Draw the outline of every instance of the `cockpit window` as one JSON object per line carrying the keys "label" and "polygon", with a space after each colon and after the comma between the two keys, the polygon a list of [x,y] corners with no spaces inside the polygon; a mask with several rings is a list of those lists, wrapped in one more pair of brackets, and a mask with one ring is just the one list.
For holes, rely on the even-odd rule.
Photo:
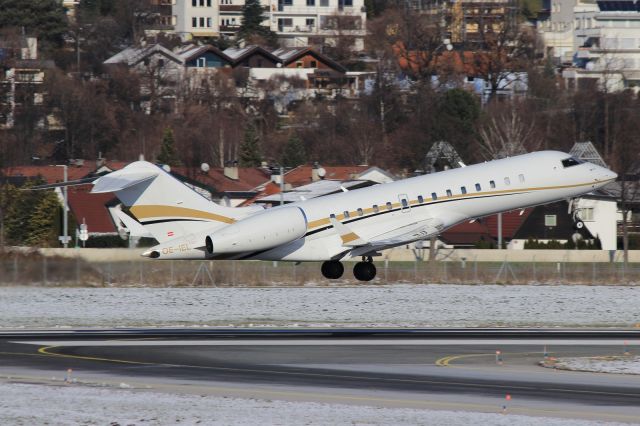
{"label": "cockpit window", "polygon": [[564,168],[566,168],[578,165],[584,163],[581,160],[574,157],[570,157],[561,161]]}

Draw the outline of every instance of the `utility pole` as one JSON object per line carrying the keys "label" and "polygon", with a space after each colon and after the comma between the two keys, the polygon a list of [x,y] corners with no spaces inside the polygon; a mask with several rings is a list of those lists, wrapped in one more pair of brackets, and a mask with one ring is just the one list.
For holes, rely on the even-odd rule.
{"label": "utility pole", "polygon": [[[58,238],[63,244],[64,248],[68,248],[68,245],[70,238],[68,235],[68,191],[67,186],[62,186],[63,200],[63,235]],[[68,165],[57,165],[63,168],[63,182],[66,184],[68,180]]]}
{"label": "utility pole", "polygon": [[284,205],[284,167],[282,166],[280,166],[280,204],[281,206]]}

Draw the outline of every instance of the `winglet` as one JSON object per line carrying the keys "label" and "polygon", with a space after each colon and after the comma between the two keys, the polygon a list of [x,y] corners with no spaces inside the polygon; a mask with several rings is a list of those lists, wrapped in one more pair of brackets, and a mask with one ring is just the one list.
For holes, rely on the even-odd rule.
{"label": "winglet", "polygon": [[334,228],[337,232],[342,240],[344,246],[348,246],[352,247],[365,245],[369,244],[354,232],[350,230],[347,226],[338,221],[335,217],[330,217],[330,221]]}

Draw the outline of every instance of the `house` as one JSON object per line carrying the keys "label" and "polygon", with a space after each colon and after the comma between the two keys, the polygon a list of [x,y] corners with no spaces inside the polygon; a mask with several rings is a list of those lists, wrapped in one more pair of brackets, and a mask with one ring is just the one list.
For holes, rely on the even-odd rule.
{"label": "house", "polygon": [[233,63],[233,67],[260,68],[278,68],[281,63],[280,59],[267,50],[260,46],[256,45],[250,45],[240,48],[229,48],[223,51],[226,56],[231,59]]}
{"label": "house", "polygon": [[221,50],[214,46],[208,45],[199,46],[190,44],[179,48],[175,53],[180,56],[184,64],[187,69],[196,68],[201,69],[218,68],[229,67],[233,65],[233,60]]}
{"label": "house", "polygon": [[[498,221],[497,214],[476,220],[464,222],[453,227],[443,232],[438,238],[447,246],[460,248],[464,247],[471,248],[475,247],[486,248],[497,247],[498,239]],[[504,242],[509,243],[508,248],[514,248],[511,243],[519,230],[532,211],[532,208],[513,211],[502,213],[502,237]]]}
{"label": "house", "polygon": [[[44,101],[43,85],[46,72],[54,67],[54,61],[38,59],[38,45],[37,38],[33,37],[18,36],[14,38],[0,38],[0,129],[14,128],[16,117],[26,105],[42,105]],[[37,124],[41,128],[46,126],[47,121],[43,115]]]}

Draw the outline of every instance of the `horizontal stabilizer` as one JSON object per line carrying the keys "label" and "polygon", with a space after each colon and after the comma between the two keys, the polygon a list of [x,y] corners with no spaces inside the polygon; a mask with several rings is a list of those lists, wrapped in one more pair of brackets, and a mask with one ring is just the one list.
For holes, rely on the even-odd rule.
{"label": "horizontal stabilizer", "polygon": [[91,192],[94,193],[104,193],[120,191],[130,187],[157,177],[159,174],[160,170],[156,168],[137,169],[131,170],[126,168],[103,176],[94,182],[94,186]]}
{"label": "horizontal stabilizer", "polygon": [[116,208],[115,212],[118,217],[129,231],[130,235],[134,237],[148,237],[153,238],[153,235],[149,232],[138,222],[122,211]]}

